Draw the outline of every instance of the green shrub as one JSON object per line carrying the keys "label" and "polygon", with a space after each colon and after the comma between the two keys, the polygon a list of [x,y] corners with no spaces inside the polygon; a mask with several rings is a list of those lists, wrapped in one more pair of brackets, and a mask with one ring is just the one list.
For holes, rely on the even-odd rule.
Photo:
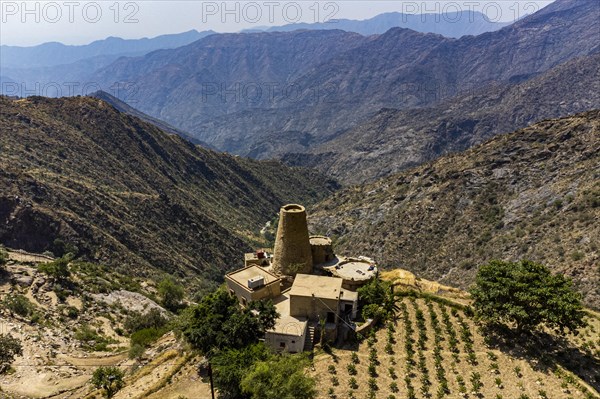
{"label": "green shrub", "polygon": [[357,381],[355,377],[351,377],[349,380],[349,383],[348,383],[351,389],[358,389],[358,385]]}
{"label": "green shrub", "polygon": [[41,264],[37,267],[39,271],[46,274],[50,277],[57,281],[62,281],[67,280],[70,275],[70,273],[68,265],[71,260],[71,256],[64,256],[64,257],[57,259],[52,262]]}
{"label": "green shrub", "polygon": [[144,353],[145,349],[144,347],[138,344],[133,344],[130,348],[128,355],[130,359],[137,359],[141,357]]}
{"label": "green shrub", "polygon": [[76,307],[72,306],[68,306],[65,310],[65,315],[70,318],[72,319],[76,319],[79,315],[79,311]]}
{"label": "green shrub", "polygon": [[571,259],[574,261],[578,261],[583,259],[585,255],[580,251],[576,251],[571,254]]}
{"label": "green shrub", "polygon": [[368,383],[369,389],[370,391],[374,391],[378,390],[377,380],[374,378],[372,377],[368,379]]}
{"label": "green shrub", "polygon": [[161,302],[165,308],[174,312],[178,311],[181,307],[182,301],[184,297],[185,292],[183,287],[177,284],[173,279],[169,278],[165,278],[159,283],[158,288],[158,292],[161,298]]}
{"label": "green shrub", "polygon": [[102,351],[106,351],[109,343],[113,343],[114,341],[100,334],[94,329],[88,325],[84,324],[76,331],[75,336],[76,339],[82,342],[83,348],[89,350]]}
{"label": "green shrub", "polygon": [[80,341],[88,342],[91,341],[98,339],[99,335],[98,335],[96,330],[92,328],[89,325],[85,324],[79,328],[75,334],[75,338]]}
{"label": "green shrub", "polygon": [[9,368],[15,357],[22,354],[22,346],[19,340],[9,335],[4,335],[0,334],[0,374],[5,373]]}
{"label": "green shrub", "polygon": [[163,335],[162,331],[155,328],[148,328],[137,331],[131,335],[131,346],[140,345],[138,346],[147,347]]}
{"label": "green shrub", "polygon": [[3,304],[7,309],[16,314],[23,317],[27,317],[33,314],[35,308],[33,304],[25,296],[18,294],[9,294],[4,298]]}
{"label": "green shrub", "polygon": [[151,328],[159,329],[163,327],[167,324],[168,320],[159,309],[154,308],[147,312],[148,313],[133,312],[125,319],[124,326],[125,330],[131,333],[144,329]]}
{"label": "green shrub", "polygon": [[355,365],[352,363],[351,363],[347,365],[348,374],[351,375],[355,375],[357,374],[357,370]]}

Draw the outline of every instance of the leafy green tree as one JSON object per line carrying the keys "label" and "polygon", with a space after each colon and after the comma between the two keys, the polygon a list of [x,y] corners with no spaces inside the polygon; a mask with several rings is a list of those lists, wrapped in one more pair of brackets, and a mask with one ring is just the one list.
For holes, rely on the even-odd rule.
{"label": "leafy green tree", "polygon": [[516,262],[491,261],[489,264],[481,266],[476,277],[476,282],[470,291],[474,301],[473,305],[477,318],[491,326],[498,325],[514,325],[518,331],[531,331],[543,325],[556,330],[563,334],[566,328],[574,331],[585,324],[583,317],[583,308],[580,294],[574,291],[571,280],[562,275],[553,275],[547,267],[527,260]]}
{"label": "leafy green tree", "polygon": [[19,340],[9,335],[0,334],[0,374],[5,373],[9,368],[15,357],[22,354],[22,346]]}
{"label": "leafy green tree", "polygon": [[269,360],[256,362],[242,380],[241,384],[242,392],[249,395],[251,399],[277,398],[280,399],[311,399],[316,397],[315,381],[305,374],[305,369],[309,363],[305,356],[299,355],[282,355],[280,356],[275,356]]}
{"label": "leafy green tree", "polygon": [[374,304],[368,304],[363,307],[362,311],[362,315],[364,319],[385,320],[388,318],[389,314],[382,305]]}
{"label": "leafy green tree", "polygon": [[270,299],[268,300],[254,301],[249,304],[248,308],[252,311],[259,312],[256,316],[258,318],[258,322],[262,331],[265,331],[274,328],[274,327],[279,316],[275,307]]}
{"label": "leafy green tree", "polygon": [[184,336],[191,345],[209,357],[214,351],[224,349],[238,349],[257,342],[259,338],[263,337],[266,329],[274,325],[278,315],[271,303],[267,302],[263,305],[252,305],[252,307],[261,307],[263,311],[257,314],[250,307],[241,309],[236,298],[223,289],[219,289],[213,293],[205,296],[199,304],[187,309],[182,318],[183,322],[182,331]]}
{"label": "leafy green tree", "polygon": [[214,383],[219,392],[219,399],[248,399],[251,395],[242,393],[241,386],[241,382],[253,364],[259,361],[265,361],[271,357],[269,350],[262,342],[257,344],[253,344],[241,349],[228,349],[221,351],[214,356],[211,361],[213,368]]}
{"label": "leafy green tree", "polygon": [[112,367],[100,367],[96,369],[92,377],[91,383],[98,389],[102,389],[104,391],[104,395],[108,398],[112,398],[124,385],[124,373],[119,368],[111,366]]}
{"label": "leafy green tree", "polygon": [[56,281],[64,281],[68,279],[70,275],[69,267],[68,266],[73,256],[67,255],[53,261],[45,264],[41,264],[38,268],[40,272],[45,273]]}
{"label": "leafy green tree", "polygon": [[165,278],[159,283],[158,288],[158,292],[161,298],[163,306],[167,309],[174,312],[178,311],[181,307],[182,301],[184,297],[185,293],[184,288],[176,283],[173,279],[169,278]]}
{"label": "leafy green tree", "polygon": [[71,254],[71,256],[76,256],[79,251],[78,247],[69,243],[65,243],[62,239],[58,238],[54,240],[52,247],[52,251],[55,255],[59,257],[63,257],[68,254]]}
{"label": "leafy green tree", "polygon": [[359,298],[362,309],[361,313],[364,319],[371,318],[382,322],[391,317],[399,310],[396,304],[397,300],[396,296],[393,291],[390,283],[378,279],[374,279],[358,289]]}
{"label": "leafy green tree", "polygon": [[358,289],[359,297],[361,303],[365,304],[382,304],[386,299],[389,289],[388,283],[387,283],[375,278],[369,282]]}

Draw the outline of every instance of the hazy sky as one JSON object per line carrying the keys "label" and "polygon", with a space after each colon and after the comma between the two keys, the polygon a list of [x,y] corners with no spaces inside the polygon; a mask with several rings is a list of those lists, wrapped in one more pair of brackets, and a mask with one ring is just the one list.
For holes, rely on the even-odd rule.
{"label": "hazy sky", "polygon": [[0,44],[28,46],[56,40],[67,44],[84,44],[111,36],[130,38],[152,37],[169,33],[177,33],[190,30],[213,30],[219,32],[236,32],[244,29],[297,22],[322,22],[337,18],[366,19],[381,13],[394,11],[408,13],[447,13],[459,10],[473,10],[483,12],[493,21],[512,21],[538,10],[555,0],[534,1],[524,0],[437,1],[407,0],[301,1],[199,1],[195,0],[181,1],[114,1],[22,1],[0,0]]}

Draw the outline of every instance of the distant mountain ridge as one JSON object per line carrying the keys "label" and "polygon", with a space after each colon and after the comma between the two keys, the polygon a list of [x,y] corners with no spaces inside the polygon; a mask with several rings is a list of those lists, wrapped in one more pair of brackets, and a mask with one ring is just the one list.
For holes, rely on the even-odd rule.
{"label": "distant mountain ridge", "polygon": [[260,28],[246,31],[287,32],[301,29],[310,30],[316,30],[337,29],[361,34],[365,36],[384,33],[390,29],[398,27],[412,30],[423,33],[433,33],[452,38],[459,38],[466,35],[477,35],[498,30],[513,23],[511,22],[494,22],[489,20],[486,15],[479,12],[465,10],[434,14],[411,14],[396,12],[383,13],[372,18],[364,20],[336,19],[321,23],[299,23],[280,26]]}
{"label": "distant mountain ridge", "polygon": [[90,79],[93,72],[114,62],[124,56],[140,56],[156,50],[175,48],[188,44],[214,33],[210,31],[200,32],[193,30],[179,34],[164,35],[153,38],[133,39],[124,39],[112,37],[85,45],[74,46],[53,42],[30,47],[24,47],[1,45],[0,51],[0,94],[23,97],[34,95],[52,97],[87,95],[99,90],[115,92],[124,91],[112,82],[102,86]]}
{"label": "distant mountain ridge", "polygon": [[[100,82],[121,81],[137,83],[141,99],[136,105],[141,111],[161,119],[224,151],[268,158],[268,153],[255,154],[256,145],[272,135],[301,137],[309,142],[318,142],[350,128],[374,115],[382,108],[408,109],[431,106],[467,90],[477,90],[491,84],[516,84],[530,79],[574,58],[586,56],[598,51],[598,2],[591,0],[558,0],[540,11],[498,31],[456,39],[399,28],[391,29],[384,34],[366,37],[342,31],[303,31],[211,36],[182,49],[166,50],[143,57],[121,60],[99,72],[94,79]],[[293,95],[268,97],[266,83],[290,90]],[[262,93],[254,98],[256,84],[261,85]],[[203,91],[209,85],[212,92]]]}
{"label": "distant mountain ridge", "polygon": [[272,106],[277,100],[295,102],[295,89],[291,83],[316,66],[338,56],[349,48],[353,48],[371,40],[361,35],[337,30],[322,31],[307,31],[213,35],[177,49],[157,51],[142,57],[124,58],[100,70],[92,77],[104,87],[113,82],[135,82],[138,87],[136,108],[147,114],[160,118],[177,127],[195,134],[194,126],[197,121],[238,111]]}
{"label": "distant mountain ridge", "polygon": [[29,47],[0,45],[0,67],[5,68],[27,68],[46,67],[70,64],[86,59],[101,56],[127,56],[143,54],[159,49],[176,48],[200,39],[216,32],[210,31],[199,32],[195,30],[182,33],[163,35],[152,38],[132,39],[124,39],[116,37],[109,37],[102,40],[98,40],[86,45],[67,45],[56,42],[51,42]]}

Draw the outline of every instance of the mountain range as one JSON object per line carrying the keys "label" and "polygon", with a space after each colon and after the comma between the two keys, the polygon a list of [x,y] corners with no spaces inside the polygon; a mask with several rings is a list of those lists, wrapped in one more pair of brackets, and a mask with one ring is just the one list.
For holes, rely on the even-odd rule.
{"label": "mountain range", "polygon": [[[216,33],[212,31],[199,32],[195,30],[186,32],[159,36],[154,38],[132,39],[124,39],[113,37],[93,42],[87,45],[65,45],[61,43],[52,42],[30,47],[11,46],[5,45],[0,46],[0,82],[2,94],[21,96],[41,95],[55,97],[91,94],[94,90],[100,90],[118,95],[118,87],[113,80],[100,86],[93,78],[94,72],[108,66],[121,57],[143,56],[156,50],[178,48]],[[400,26],[426,32],[432,32],[452,37],[470,34],[474,35],[499,29],[508,24],[491,22],[481,12],[448,12],[437,14],[418,14],[385,13],[367,20],[337,20],[322,24],[291,24],[278,27],[259,29],[253,31],[285,31],[335,29],[367,35],[383,33],[391,28]],[[80,87],[71,87],[75,83]],[[121,93],[121,100],[126,99]]]}
{"label": "mountain range", "polygon": [[[383,108],[408,109],[432,106],[466,91],[476,91],[488,85],[521,83],[575,58],[591,55],[598,51],[598,3],[594,1],[558,0],[540,11],[498,31],[456,39],[399,28],[391,29],[384,34],[365,37],[357,34],[333,30],[214,35],[179,49],[159,51],[142,57],[122,59],[98,72],[93,79],[105,86],[113,82],[134,82],[139,94],[135,107],[152,116],[163,120],[222,150],[269,159],[269,152],[256,153],[256,146],[270,136],[301,138],[301,142],[322,141],[367,120]],[[274,95],[268,90],[275,86]]]}
{"label": "mountain range", "polygon": [[265,27],[244,31],[249,32],[261,31],[272,32],[286,32],[303,29],[308,30],[327,30],[336,29],[359,33],[365,36],[384,33],[390,29],[397,27],[409,29],[419,32],[439,34],[446,37],[457,38],[467,35],[475,35],[498,30],[510,24],[509,22],[498,22],[492,21],[484,14],[474,11],[463,10],[449,12],[414,14],[395,12],[383,13],[372,18],[363,20],[333,19],[326,22],[316,23],[298,23],[272,27]]}
{"label": "mountain range", "polygon": [[[112,85],[102,88],[89,79],[92,72],[112,63],[121,57],[140,56],[156,50],[180,47],[215,33],[211,31],[200,32],[193,30],[184,33],[158,36],[154,38],[132,39],[124,39],[113,37],[93,42],[87,45],[65,45],[61,43],[52,42],[30,47],[0,45],[0,94],[21,96],[40,95],[54,97],[85,95],[100,89],[118,91]],[[92,88],[86,90],[86,86]]]}
{"label": "mountain range", "polygon": [[158,49],[164,49],[181,47],[216,32],[210,31],[199,32],[195,30],[176,34],[163,35],[152,38],[132,39],[124,39],[116,37],[109,37],[102,40],[98,40],[86,45],[67,45],[56,42],[51,42],[29,47],[0,45],[0,67],[5,68],[30,68],[55,66],[71,64],[82,60],[111,55],[117,57],[145,54]]}
{"label": "mountain range", "polygon": [[[509,132],[547,118],[555,118],[600,108],[600,53],[590,56],[573,59],[529,80],[515,85],[497,84],[444,101],[435,107],[406,110],[386,109],[379,112],[371,119],[324,142],[309,142],[303,146],[304,137],[287,138],[284,144],[277,135],[269,136],[254,149],[255,153],[278,153],[286,163],[299,166],[314,167],[348,185],[365,183],[432,160],[444,154],[461,151],[480,143],[499,133]],[[294,153],[293,149],[308,148],[307,152]]]}

